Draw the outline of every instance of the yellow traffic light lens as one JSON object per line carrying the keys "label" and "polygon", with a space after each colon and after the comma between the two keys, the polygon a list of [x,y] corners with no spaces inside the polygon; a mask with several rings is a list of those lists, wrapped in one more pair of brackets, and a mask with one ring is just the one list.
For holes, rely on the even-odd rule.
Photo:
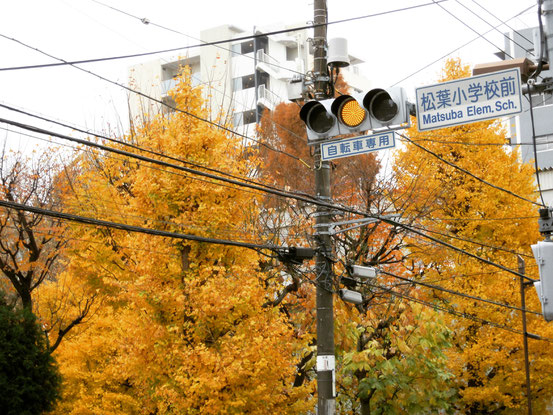
{"label": "yellow traffic light lens", "polygon": [[349,127],[356,127],[360,125],[365,119],[366,115],[366,111],[359,104],[355,99],[351,98],[343,103],[340,107],[339,113],[339,117],[342,123]]}

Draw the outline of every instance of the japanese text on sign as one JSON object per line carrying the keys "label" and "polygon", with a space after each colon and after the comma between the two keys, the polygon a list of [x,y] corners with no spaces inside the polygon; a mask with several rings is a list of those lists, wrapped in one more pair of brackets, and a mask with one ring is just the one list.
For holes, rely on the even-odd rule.
{"label": "japanese text on sign", "polygon": [[351,156],[376,151],[387,148],[391,148],[395,146],[395,132],[388,132],[374,135],[361,136],[353,138],[336,141],[333,141],[321,144],[322,160],[328,160]]}
{"label": "japanese text on sign", "polygon": [[435,129],[501,117],[518,113],[522,111],[520,83],[520,73],[518,68],[437,84],[416,89],[417,107],[417,115],[418,129],[422,131]]}

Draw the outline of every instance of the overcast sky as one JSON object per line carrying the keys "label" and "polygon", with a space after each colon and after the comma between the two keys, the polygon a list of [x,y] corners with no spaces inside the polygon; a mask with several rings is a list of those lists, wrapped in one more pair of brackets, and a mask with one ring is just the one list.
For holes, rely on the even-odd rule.
{"label": "overcast sky", "polygon": [[[251,32],[255,26],[279,24],[304,24],[314,19],[312,0],[255,1],[251,0],[224,1],[220,0],[187,1],[183,0],[102,0],[103,5],[94,0],[4,0],[0,14],[0,35],[16,39],[51,55],[68,61],[130,54],[198,44],[195,39],[150,25],[146,25],[129,15],[147,18],[151,22],[197,38],[201,29],[226,24],[233,24]],[[451,0],[405,11],[390,13],[385,12],[433,2],[429,0],[328,0],[329,22],[338,20],[382,13],[376,16],[329,26],[329,38],[339,36],[348,38],[350,53],[364,60],[360,71],[376,85],[388,86],[398,82],[407,88],[409,96],[414,97],[414,88],[433,83],[439,75],[445,56],[460,57],[468,64],[498,60],[493,54],[504,47],[504,39],[501,33],[512,30],[500,21],[515,29],[537,26],[536,0]],[[45,116],[99,131],[118,130],[117,119],[127,117],[126,98],[127,92],[70,66],[26,70],[0,71],[0,103],[20,107]],[[0,38],[0,68],[56,62],[52,59],[5,38]],[[81,67],[120,83],[127,83],[129,65],[153,58],[137,58],[85,65]],[[0,109],[0,117],[40,125],[35,121]],[[24,149],[37,141],[10,136],[9,140],[20,142]],[[455,50],[489,30],[488,35],[470,43],[459,50]],[[416,71],[434,62],[429,67],[413,76]],[[531,8],[517,18],[512,18],[527,8]],[[105,5],[120,9],[115,11]],[[3,138],[7,132],[0,130]],[[499,24],[499,30],[491,29]]]}

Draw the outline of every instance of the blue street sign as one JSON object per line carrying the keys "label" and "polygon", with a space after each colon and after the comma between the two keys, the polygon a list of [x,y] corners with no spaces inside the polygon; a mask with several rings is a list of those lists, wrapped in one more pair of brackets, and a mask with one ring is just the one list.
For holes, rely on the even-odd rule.
{"label": "blue street sign", "polygon": [[335,141],[326,142],[321,144],[321,150],[322,160],[329,160],[357,155],[394,147],[395,147],[395,132],[387,132],[371,135],[361,136]]}
{"label": "blue street sign", "polygon": [[502,117],[522,112],[522,98],[520,80],[520,72],[518,68],[511,69],[422,87],[416,89],[416,104],[418,131],[431,130]]}

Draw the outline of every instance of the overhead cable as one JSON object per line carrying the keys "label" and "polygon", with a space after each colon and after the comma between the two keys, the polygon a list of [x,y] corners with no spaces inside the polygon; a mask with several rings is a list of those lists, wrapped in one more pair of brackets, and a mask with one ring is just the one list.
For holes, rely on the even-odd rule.
{"label": "overhead cable", "polygon": [[495,189],[506,193],[517,198],[530,203],[534,205],[541,206],[545,206],[542,204],[526,198],[511,191],[503,188],[499,186],[493,184],[479,177],[473,173],[445,159],[439,155],[423,146],[412,140],[407,136],[400,133],[396,133],[401,137],[412,144],[448,165],[456,169],[482,183]]}
{"label": "overhead cable", "polygon": [[185,234],[146,228],[114,222],[91,218],[32,206],[4,200],[0,200],[0,206],[19,211],[24,211],[79,223],[89,225],[105,227],[123,230],[133,232],[185,240],[240,247],[251,249],[284,250],[290,248],[286,246],[280,246],[265,244],[257,244],[228,240],[203,237],[195,235]]}
{"label": "overhead cable", "polygon": [[[140,53],[117,56],[73,61],[65,61],[57,63],[0,68],[1,71],[32,69],[68,65],[82,64],[109,61],[160,54],[164,53],[181,51],[189,49],[222,44],[232,42],[236,42],[274,35],[282,34],[324,26],[345,23],[353,21],[376,17],[393,13],[407,11],[444,2],[449,0],[433,0],[432,2],[420,4],[412,6],[371,14],[338,20],[321,24],[315,24],[298,27],[267,32],[259,35],[249,35],[230,39],[226,39],[186,46],[149,52]],[[5,38],[22,44],[23,43],[4,35],[0,34],[0,36]]]}

